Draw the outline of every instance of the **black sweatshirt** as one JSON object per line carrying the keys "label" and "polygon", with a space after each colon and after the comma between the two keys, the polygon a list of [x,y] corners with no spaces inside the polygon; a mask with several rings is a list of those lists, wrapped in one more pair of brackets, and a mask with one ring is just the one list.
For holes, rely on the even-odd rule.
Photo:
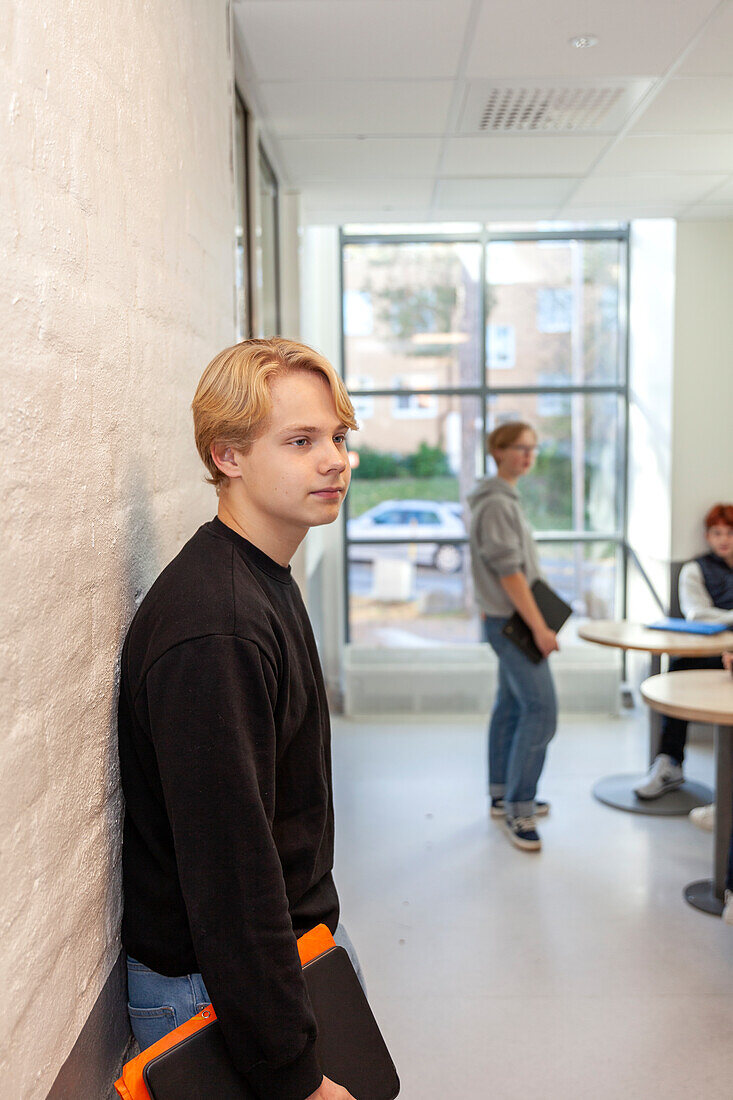
{"label": "black sweatshirt", "polygon": [[333,820],[329,718],[319,660],[307,613],[290,573],[217,519],[201,527],[152,586],[132,622],[123,648],[118,728],[122,784],[126,804],[123,849],[124,912],[121,937],[127,953],[163,976],[201,972],[234,1062],[263,1100],[303,1100],[319,1087],[322,1075],[314,1052],[315,1023],[302,976],[295,938],[322,921],[334,932],[340,911],[333,879]]}

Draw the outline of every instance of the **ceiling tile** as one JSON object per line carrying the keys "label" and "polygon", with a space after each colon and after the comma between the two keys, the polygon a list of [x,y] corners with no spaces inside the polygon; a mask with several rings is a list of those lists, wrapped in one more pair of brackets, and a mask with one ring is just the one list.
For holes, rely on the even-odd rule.
{"label": "ceiling tile", "polygon": [[727,4],[710,23],[703,33],[698,45],[694,47],[678,71],[676,75],[696,75],[700,76],[721,75],[733,75],[733,5]]}
{"label": "ceiling tile", "polygon": [[456,138],[447,141],[441,174],[445,176],[456,175],[500,175],[515,174],[544,175],[548,173],[585,174],[608,143],[609,137],[530,135],[489,136]]}
{"label": "ceiling tile", "polygon": [[304,203],[311,208],[316,207],[349,210],[356,207],[387,208],[393,207],[408,208],[428,206],[431,199],[433,186],[431,180],[388,180],[361,182],[350,182],[347,187],[340,183],[315,183],[305,186],[302,191]]}
{"label": "ceiling tile", "polygon": [[556,205],[551,202],[543,206],[519,206],[492,204],[488,207],[484,206],[480,208],[481,215],[492,224],[492,227],[495,231],[500,223],[512,223],[516,226],[523,226],[529,229],[539,223],[548,223],[554,219]]}
{"label": "ceiling tile", "polygon": [[583,181],[572,198],[572,204],[635,203],[688,203],[700,201],[716,186],[725,181],[725,175],[697,174],[672,174],[613,176],[593,176]]}
{"label": "ceiling tile", "polygon": [[659,93],[640,117],[633,129],[633,133],[692,132],[731,132],[733,128],[733,77],[685,77],[672,79]]}
{"label": "ceiling tile", "polygon": [[488,204],[515,207],[548,205],[554,208],[565,200],[578,183],[578,179],[560,178],[494,178],[473,179],[443,179],[439,182],[436,208],[444,210],[477,207]]}
{"label": "ceiling tile", "polygon": [[310,208],[306,206],[303,210],[303,218],[305,223],[311,225],[333,225],[340,226],[345,224],[358,225],[385,225],[389,223],[422,225],[431,220],[430,212],[424,208],[389,211],[368,207],[360,207],[350,211],[328,209]]}
{"label": "ceiling tile", "polygon": [[244,0],[235,5],[235,14],[256,75],[260,79],[311,79],[316,75],[323,79],[358,78],[393,79],[454,77],[458,67],[470,0],[371,0],[267,0]]}
{"label": "ceiling tile", "polygon": [[722,185],[709,194],[704,201],[708,203],[724,204],[733,203],[733,178],[729,178],[722,183]]}
{"label": "ceiling tile", "polygon": [[578,204],[572,203],[562,208],[558,215],[563,221],[567,220],[588,224],[611,221],[624,222],[642,218],[675,218],[685,206],[680,203],[641,203],[608,202],[600,204]]}
{"label": "ceiling tile", "polygon": [[681,216],[681,220],[713,220],[728,221],[733,220],[733,203],[726,205],[706,204],[696,205],[685,210],[684,214]]}
{"label": "ceiling tile", "polygon": [[596,175],[633,172],[677,171],[686,172],[692,168],[699,172],[733,172],[733,133],[726,134],[629,135],[612,148],[599,164],[595,172]]}
{"label": "ceiling tile", "polygon": [[[723,7],[715,0],[556,0],[543,5],[533,0],[233,0],[237,27],[250,63],[241,79],[286,182],[302,190],[306,217],[310,222],[455,220],[546,221],[557,216],[587,223],[637,217],[728,217],[733,204],[733,0]],[[650,102],[634,129],[614,146],[612,136],[623,123],[610,114],[584,132],[479,133],[462,129],[470,91],[492,85],[535,88],[633,86],[637,99],[678,58],[701,28],[700,40],[677,73]],[[468,12],[478,9],[478,22],[465,67],[460,65]],[[580,52],[569,47],[568,38],[582,32],[598,36],[598,47]]]}
{"label": "ceiling tile", "polygon": [[319,140],[283,139],[280,143],[280,150],[292,184],[300,184],[315,181],[373,179],[396,177],[434,176],[441,145],[440,139],[428,138],[345,139],[336,138]]}
{"label": "ceiling tile", "polygon": [[[696,0],[684,3],[661,0],[556,0],[544,4],[534,0],[484,0],[467,66],[468,77],[552,77],[653,76],[662,74],[678,56],[715,7],[719,0]],[[569,39],[580,34],[598,37],[598,45],[590,49],[579,50],[569,46]]]}
{"label": "ceiling tile", "polygon": [[386,81],[373,83],[364,81],[344,82],[315,81],[294,83],[288,82],[263,83],[259,86],[268,124],[277,136],[375,135],[396,135],[441,134],[444,130],[451,98],[452,86],[451,81],[437,82]]}

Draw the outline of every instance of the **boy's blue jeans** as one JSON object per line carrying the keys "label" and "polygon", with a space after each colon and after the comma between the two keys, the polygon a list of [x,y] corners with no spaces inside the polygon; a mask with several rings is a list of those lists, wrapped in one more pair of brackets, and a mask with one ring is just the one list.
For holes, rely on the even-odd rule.
{"label": "boy's blue jeans", "polygon": [[[162,976],[128,956],[127,961],[128,983],[128,1012],[133,1033],[142,1051],[191,1018],[211,1002],[200,973],[174,977]],[[339,924],[334,937],[337,944],[347,950],[360,982],[365,989],[364,979],[356,952],[344,927]]]}
{"label": "boy's blue jeans", "polygon": [[534,665],[501,631],[507,618],[485,616],[483,620],[484,639],[492,646],[498,658],[498,688],[489,725],[488,743],[489,789],[491,797],[504,799],[507,815],[514,817],[525,817],[533,814],[538,781],[544,764],[547,747],[556,730],[557,710],[556,696],[548,659]]}

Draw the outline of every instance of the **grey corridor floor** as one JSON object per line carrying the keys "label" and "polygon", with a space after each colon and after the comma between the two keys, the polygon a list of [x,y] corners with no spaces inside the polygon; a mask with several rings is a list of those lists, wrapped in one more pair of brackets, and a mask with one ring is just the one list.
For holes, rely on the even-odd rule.
{"label": "grey corridor floor", "polygon": [[[372,1004],[401,1075],[403,1100],[626,1100],[687,1097],[729,1100],[733,1095],[733,928],[686,905],[681,892],[688,881],[710,875],[713,839],[682,818],[663,819],[628,814],[602,806],[591,797],[592,781],[604,775],[644,769],[647,717],[642,709],[622,718],[564,718],[550,752],[539,794],[552,802],[551,816],[540,822],[544,851],[534,855],[515,850],[485,808],[485,727],[481,721],[381,722],[334,721],[337,846],[336,870],[344,920],[361,957]],[[712,748],[691,746],[686,767],[691,777],[713,782]]]}

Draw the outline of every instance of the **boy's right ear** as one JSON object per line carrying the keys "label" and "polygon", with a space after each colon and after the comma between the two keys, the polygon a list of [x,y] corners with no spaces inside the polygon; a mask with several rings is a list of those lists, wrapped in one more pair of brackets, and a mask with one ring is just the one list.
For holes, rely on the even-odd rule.
{"label": "boy's right ear", "polygon": [[241,477],[241,469],[239,464],[241,457],[237,451],[229,445],[220,443],[212,443],[210,450],[212,459],[219,470],[228,478],[236,478]]}

